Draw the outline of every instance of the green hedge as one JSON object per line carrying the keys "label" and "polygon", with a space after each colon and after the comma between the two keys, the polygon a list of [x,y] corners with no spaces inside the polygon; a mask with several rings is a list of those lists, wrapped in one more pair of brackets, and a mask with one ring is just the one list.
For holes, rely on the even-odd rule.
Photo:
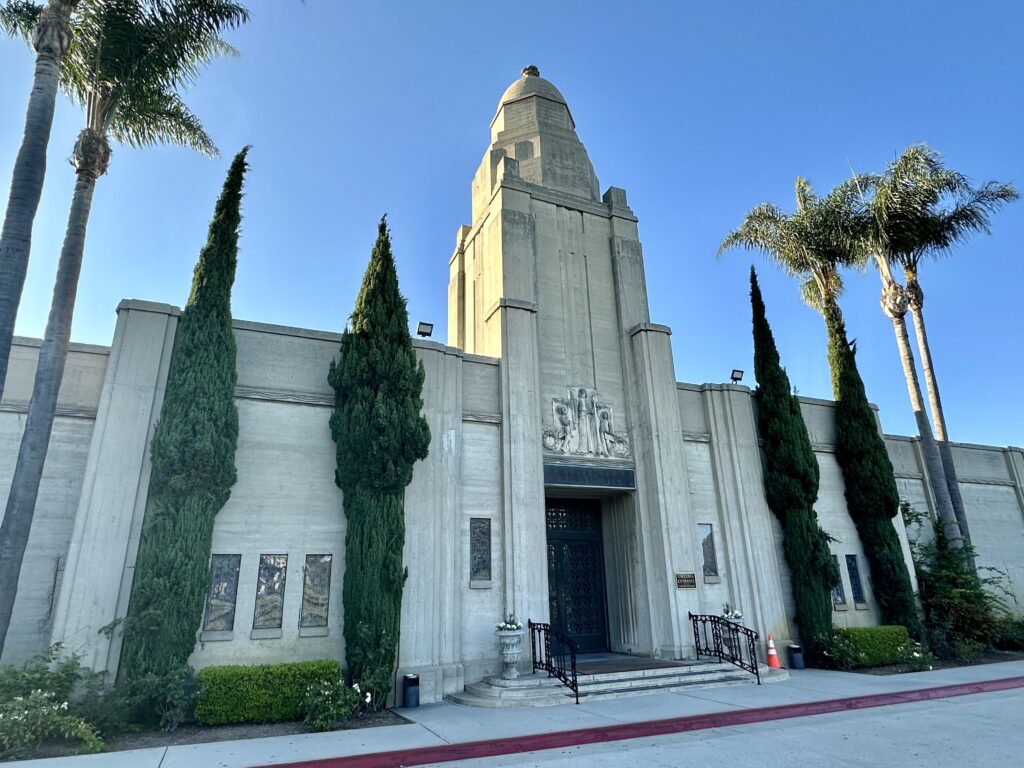
{"label": "green hedge", "polygon": [[338,680],[341,676],[341,666],[337,660],[312,661],[253,666],[215,666],[202,669],[198,675],[199,697],[195,712],[196,721],[205,725],[217,725],[237,723],[263,723],[299,720],[305,715],[305,697],[309,686],[323,680]]}
{"label": "green hedge", "polygon": [[853,652],[851,667],[875,667],[899,663],[905,659],[905,650],[910,642],[907,628],[897,625],[873,627],[836,629],[836,639]]}

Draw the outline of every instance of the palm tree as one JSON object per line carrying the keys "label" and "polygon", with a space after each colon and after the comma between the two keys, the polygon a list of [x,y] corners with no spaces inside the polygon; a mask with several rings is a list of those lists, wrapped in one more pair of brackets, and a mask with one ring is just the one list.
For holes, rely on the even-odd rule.
{"label": "palm tree", "polygon": [[27,270],[33,222],[39,205],[46,167],[46,152],[52,126],[61,65],[71,41],[71,15],[79,0],[50,0],[44,8],[22,0],[9,0],[0,10],[0,26],[5,32],[27,38],[36,52],[36,62],[32,88],[30,92],[22,142],[14,166],[9,197],[0,238],[0,399],[3,394],[16,317]]}
{"label": "palm tree", "polygon": [[945,256],[958,244],[977,231],[989,232],[990,215],[1004,204],[1017,199],[1019,195],[1012,185],[989,181],[975,188],[963,174],[945,168],[941,155],[932,148],[920,144],[910,146],[899,158],[890,164],[883,175],[872,180],[876,195],[869,203],[875,215],[877,240],[884,234],[888,239],[888,248],[883,251],[890,266],[899,265],[906,279],[905,300],[913,319],[944,477],[962,535],[969,541],[969,529],[952,454],[923,315],[924,294],[919,281],[919,267],[923,258]]}
{"label": "palm tree", "polygon": [[[795,185],[797,211],[793,214],[785,214],[774,204],[761,204],[750,211],[739,228],[729,233],[720,245],[719,255],[732,248],[739,247],[760,251],[791,276],[801,281],[801,295],[805,302],[828,318],[842,317],[838,302],[844,286],[839,268],[863,266],[867,259],[860,236],[863,215],[858,204],[859,189],[851,180],[838,186],[823,199],[815,195],[807,179],[797,177]],[[838,398],[837,382],[833,370],[833,391]]]}
{"label": "palm tree", "polygon": [[892,521],[900,506],[894,473],[856,365],[855,350],[849,342],[838,299],[843,289],[840,268],[864,266],[867,259],[863,236],[866,215],[855,180],[844,182],[823,198],[816,196],[806,179],[796,179],[796,212],[788,215],[769,203],[755,207],[745,218],[740,227],[727,235],[718,254],[736,246],[760,251],[791,276],[800,279],[803,300],[823,315],[828,337],[828,353],[833,392],[835,399],[836,457],[844,476],[847,510],[855,525],[871,569],[871,578],[884,622],[905,625],[912,636],[921,637],[922,629],[901,545]]}
{"label": "palm tree", "polygon": [[249,17],[244,6],[225,0],[85,0],[77,16],[73,41],[62,72],[62,85],[72,98],[85,108],[87,122],[74,147],[71,161],[76,170],[76,180],[65,238],[60,255],[50,313],[40,353],[26,423],[0,533],[0,603],[0,651],[9,627],[20,569],[28,539],[67,353],[76,293],[91,202],[97,178],[106,173],[111,152],[109,137],[136,147],[165,142],[189,147],[211,156],[217,154],[213,142],[175,90],[195,78],[201,65],[220,55],[234,51],[219,37],[222,30],[244,23]]}
{"label": "palm tree", "polygon": [[[964,543],[962,526],[956,514],[940,453],[924,408],[924,402],[907,330],[905,317],[909,307],[909,298],[906,288],[895,279],[892,268],[900,263],[896,255],[910,251],[920,237],[918,212],[922,209],[921,188],[914,181],[915,153],[905,154],[889,165],[883,175],[854,175],[853,179],[861,189],[869,215],[864,233],[865,242],[879,271],[882,287],[880,302],[883,312],[891,319],[921,443],[923,456],[940,526],[947,545],[953,549],[961,549]],[[873,196],[867,197],[868,190],[873,190]]]}
{"label": "palm tree", "polygon": [[[950,508],[961,538],[969,540],[969,529],[955,469],[923,317],[923,293],[917,275],[922,258],[944,255],[973,232],[988,231],[989,217],[998,207],[1019,197],[1012,185],[989,181],[975,189],[963,175],[945,168],[940,153],[922,144],[910,146],[879,175],[861,176],[861,184],[875,192],[867,202],[870,212],[868,242],[883,282],[882,308],[892,320],[922,444],[936,506],[947,541],[952,533],[949,516]],[[933,437],[924,410],[923,399],[904,318],[910,309],[922,358],[931,411],[936,423],[937,441]],[[893,276],[893,267],[901,267],[908,285],[902,287]],[[961,546],[952,540],[954,548]]]}

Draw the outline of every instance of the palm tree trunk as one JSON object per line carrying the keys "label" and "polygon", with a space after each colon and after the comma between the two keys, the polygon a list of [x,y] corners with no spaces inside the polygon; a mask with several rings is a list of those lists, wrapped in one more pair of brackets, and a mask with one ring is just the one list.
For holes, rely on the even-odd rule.
{"label": "palm tree trunk", "polygon": [[910,309],[914,324],[918,345],[922,359],[922,365],[929,401],[930,408],[935,425],[937,444],[944,470],[944,476],[961,533],[965,540],[970,541],[970,536],[966,513],[952,452],[949,443],[941,400],[935,374],[923,316],[923,301],[919,299],[910,301]]}
{"label": "palm tree trunk", "polygon": [[[58,265],[52,303],[44,339],[40,351],[27,417],[5,513],[0,529],[0,626],[0,654],[10,626],[21,568],[28,542],[44,465],[54,421],[57,401],[67,356],[78,282],[82,262],[86,232],[98,168],[105,170],[109,149],[105,137],[86,128],[76,145],[74,161],[78,167],[76,182],[66,233]],[[97,166],[97,152],[102,162]]]}
{"label": "palm tree trunk", "polygon": [[37,22],[31,39],[37,54],[32,88],[30,93],[22,142],[15,162],[8,201],[0,237],[0,399],[3,394],[17,312],[25,279],[30,251],[32,228],[40,200],[46,168],[46,152],[52,125],[61,63],[70,42],[70,15],[78,0],[50,0]]}
{"label": "palm tree trunk", "polygon": [[936,511],[945,540],[951,549],[960,549],[963,545],[963,539],[952,504],[940,455],[924,407],[922,394],[907,330],[904,314],[897,313],[891,316],[912,407],[917,424],[927,471],[936,506]]}

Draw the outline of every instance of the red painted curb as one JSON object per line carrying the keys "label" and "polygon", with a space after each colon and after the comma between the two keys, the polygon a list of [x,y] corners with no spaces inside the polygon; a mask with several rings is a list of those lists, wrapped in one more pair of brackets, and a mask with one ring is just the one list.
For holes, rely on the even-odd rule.
{"label": "red painted curb", "polygon": [[259,768],[394,768],[552,749],[573,746],[648,737],[683,732],[862,709],[1013,689],[1024,687],[1024,676],[897,692],[731,711],[541,734],[340,757],[254,767]]}

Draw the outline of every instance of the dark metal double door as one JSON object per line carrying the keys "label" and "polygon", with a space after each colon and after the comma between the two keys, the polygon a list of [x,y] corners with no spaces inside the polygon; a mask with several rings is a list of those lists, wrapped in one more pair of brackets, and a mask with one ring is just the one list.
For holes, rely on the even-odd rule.
{"label": "dark metal double door", "polygon": [[551,624],[574,641],[581,653],[604,651],[608,649],[602,537],[601,530],[600,503],[594,500],[548,499],[546,503],[548,575]]}

